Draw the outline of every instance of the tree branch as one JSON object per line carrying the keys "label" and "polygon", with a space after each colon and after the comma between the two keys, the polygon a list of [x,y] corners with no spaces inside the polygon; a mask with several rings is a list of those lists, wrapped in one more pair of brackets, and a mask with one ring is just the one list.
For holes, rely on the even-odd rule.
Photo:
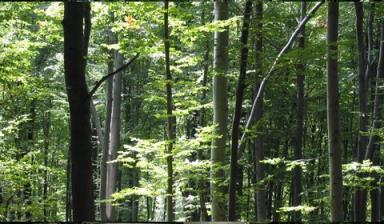
{"label": "tree branch", "polygon": [[307,23],[310,18],[319,8],[324,2],[324,0],[323,0],[319,2],[308,12],[308,14],[300,23],[292,34],[290,38],[287,43],[277,56],[274,61],[268,72],[261,82],[260,85],[258,92],[253,102],[252,109],[246,124],[245,130],[240,140],[238,149],[238,153],[241,155],[243,150],[245,146],[245,139],[248,133],[249,128],[253,125],[256,112],[256,106],[261,99],[261,96],[265,88],[266,82],[270,77],[275,69],[275,68],[281,57],[289,48],[298,35],[302,27]]}
{"label": "tree branch", "polygon": [[90,99],[94,94],[103,82],[112,76],[124,70],[125,69],[134,61],[139,57],[139,53],[138,53],[125,64],[116,70],[103,77],[98,81],[97,81],[95,85],[89,93],[87,99]]}

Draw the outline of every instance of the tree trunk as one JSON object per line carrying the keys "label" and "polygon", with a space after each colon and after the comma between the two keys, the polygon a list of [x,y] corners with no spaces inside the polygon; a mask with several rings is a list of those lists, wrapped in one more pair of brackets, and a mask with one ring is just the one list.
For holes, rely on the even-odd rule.
{"label": "tree trunk", "polygon": [[[264,166],[260,161],[264,159],[264,153],[263,136],[257,136],[254,143],[254,153],[255,157],[254,164],[255,173],[256,187],[257,185],[255,196],[255,205],[257,216],[257,221],[264,221],[267,219],[266,196],[266,186],[262,186],[258,183],[264,178],[265,173]],[[263,72],[262,70],[263,62],[262,64],[263,56],[263,36],[262,32],[263,24],[263,0],[257,0],[255,7],[256,27],[255,34],[256,38],[255,43],[255,60],[256,80],[257,84],[255,90],[255,96],[260,88],[260,80],[262,77]],[[260,100],[256,106],[257,108],[257,112],[255,115],[255,120],[258,121],[262,118],[263,112],[263,100]]]}
{"label": "tree trunk", "polygon": [[[300,59],[301,61],[297,64],[296,69],[297,74],[296,81],[297,88],[296,107],[296,126],[295,141],[294,156],[294,160],[298,160],[302,159],[302,145],[303,137],[304,115],[304,79],[305,69],[303,61],[304,54],[301,52]],[[301,204],[301,200],[302,182],[302,172],[301,167],[295,167],[293,172],[292,187],[292,206],[298,206]],[[298,38],[298,46],[302,52],[305,46],[305,27],[304,25]],[[300,21],[304,20],[306,13],[306,2],[302,0],[301,5],[301,12]],[[301,222],[301,212],[294,212],[292,218],[292,222]]]}
{"label": "tree trunk", "polygon": [[[356,22],[356,36],[358,53],[358,59],[359,95],[359,108],[360,112],[359,121],[358,147],[356,152],[357,156],[356,160],[359,162],[362,162],[365,152],[368,138],[361,132],[367,132],[367,95],[368,91],[367,78],[365,74],[366,62],[364,41],[363,22],[363,18],[364,14],[363,9],[363,2],[355,2]],[[366,192],[363,190],[357,190],[354,196],[354,207],[355,211],[353,212],[354,216],[354,221],[361,222],[365,221],[366,211]]]}
{"label": "tree trunk", "polygon": [[339,98],[338,75],[338,30],[339,4],[337,1],[330,1],[328,4],[327,38],[328,49],[327,62],[327,109],[328,131],[329,162],[330,174],[330,188],[331,222],[342,222],[344,217],[343,212],[343,194],[342,171],[341,167],[342,163],[342,155],[340,141],[341,136],[340,133],[339,110]]}
{"label": "tree trunk", "polygon": [[[48,111],[44,113],[44,123],[43,127],[44,141],[44,168],[45,166],[44,175],[43,196],[43,202],[44,200],[43,209],[44,220],[46,223],[48,216],[48,211],[47,207],[48,201],[47,203],[48,187],[48,174],[47,170],[48,166],[48,162],[49,142],[50,133],[51,121],[51,114],[49,110]],[[47,105],[49,109],[52,106],[51,99],[48,99]]]}
{"label": "tree trunk", "polygon": [[[209,184],[207,180],[203,177],[198,179],[198,188],[200,211],[199,210],[200,216],[200,221],[208,221],[209,219],[206,204],[207,198],[209,194]],[[207,104],[207,89],[206,89],[208,81],[209,64],[210,44],[210,39],[208,39],[206,43],[206,49],[204,57],[203,72],[203,79],[201,85],[204,89],[202,90],[201,101],[201,105]],[[204,107],[202,107],[199,112],[199,126],[203,128],[206,124],[206,112]],[[203,149],[199,149],[197,153],[197,160],[201,161],[207,158],[206,157],[203,152]],[[203,9],[202,14],[202,24],[205,25],[205,14]]]}
{"label": "tree trunk", "polygon": [[165,72],[166,86],[167,108],[167,136],[169,142],[167,146],[167,207],[167,221],[172,223],[174,219],[173,206],[174,208],[173,201],[173,166],[172,164],[173,160],[172,151],[176,138],[176,118],[173,114],[173,110],[174,104],[173,106],[172,85],[172,75],[170,71],[170,46],[168,22],[168,0],[165,0],[164,9],[164,35],[165,57]]}
{"label": "tree trunk", "polygon": [[90,221],[94,221],[94,204],[93,191],[92,168],[92,155],[90,121],[90,106],[85,75],[86,62],[85,57],[88,44],[87,32],[90,28],[89,24],[84,24],[84,20],[90,19],[90,3],[82,3],[64,2],[64,18],[63,22],[64,30],[64,60],[65,80],[68,98],[70,113],[70,150],[71,158],[72,198],[73,222]]}
{"label": "tree trunk", "polygon": [[[117,152],[120,146],[120,126],[121,121],[120,117],[121,111],[121,93],[122,77],[122,73],[120,72],[113,77],[112,102],[111,118],[110,127],[110,139],[108,149],[108,161],[116,160],[117,156]],[[112,163],[107,163],[107,170],[106,195],[106,199],[111,198],[112,194],[115,192],[117,184],[117,174],[118,170],[117,163],[116,162]],[[108,221],[116,221],[116,212],[110,202],[106,206],[106,216]],[[123,58],[121,54],[115,51],[115,70],[119,68],[123,65]]]}
{"label": "tree trunk", "polygon": [[[214,71],[212,89],[213,87],[213,123],[215,126],[214,133],[215,137],[212,142],[211,157],[212,166],[211,171],[211,191],[212,203],[211,207],[212,221],[222,221],[226,220],[225,213],[225,201],[226,187],[224,186],[225,175],[223,167],[225,160],[226,139],[227,131],[227,115],[228,111],[227,104],[227,81],[226,74],[228,66],[228,45],[229,33],[227,28],[223,32],[214,32],[214,58],[213,67]],[[214,13],[215,21],[224,20],[228,19],[228,0],[218,0],[214,2]]]}
{"label": "tree trunk", "polygon": [[[380,209],[382,205],[382,203],[380,200],[380,194],[381,196],[382,192],[380,192],[380,187],[377,183],[381,182],[380,181],[379,177],[376,175],[375,175],[372,177],[376,179],[374,181],[372,184],[373,189],[372,189],[370,193],[371,203],[371,222],[379,222],[380,220]],[[379,150],[378,150],[377,150],[374,156],[373,160],[373,165],[378,166],[379,166],[380,156]],[[379,146],[377,145],[375,146],[379,149]]]}
{"label": "tree trunk", "polygon": [[240,70],[236,93],[236,102],[235,109],[233,117],[232,132],[231,160],[230,167],[230,177],[229,192],[228,215],[228,221],[236,221],[236,188],[238,168],[237,159],[240,121],[242,110],[243,97],[244,93],[248,54],[248,46],[247,48],[248,39],[249,23],[252,7],[252,0],[248,0],[245,4],[242,33],[241,34],[241,47]]}
{"label": "tree trunk", "polygon": [[[374,102],[373,115],[373,120],[372,129],[376,130],[382,127],[382,114],[383,106],[382,106],[384,99],[384,94],[382,89],[384,77],[384,20],[381,23],[380,35],[381,33],[380,44],[380,50],[378,62],[377,67],[376,81]],[[371,190],[371,222],[379,221],[380,217],[380,203],[379,199],[380,197],[380,193],[378,189]],[[367,148],[365,159],[371,160],[375,160],[374,165],[378,163],[374,157],[375,149],[379,147],[377,145],[379,138],[376,134],[372,133],[369,138],[369,142]]]}
{"label": "tree trunk", "polygon": [[[107,174],[107,164],[109,147],[110,137],[110,129],[112,109],[112,97],[113,81],[113,77],[109,77],[107,81],[107,85],[106,108],[106,115],[104,127],[104,136],[101,163],[100,167],[101,171],[100,177],[101,175],[100,192],[100,200],[106,200]],[[101,221],[107,221],[106,208],[106,203],[100,203],[100,211]],[[108,74],[114,71],[114,62],[113,58],[114,54],[114,51],[111,51],[110,55],[110,59],[108,63]],[[109,43],[112,44],[116,43],[113,33],[109,31]]]}
{"label": "tree trunk", "polygon": [[[382,106],[384,94],[382,92],[382,88],[384,76],[384,22],[381,22],[381,31],[380,50],[378,62],[377,67],[376,81],[375,94],[374,102],[373,117],[373,122],[372,126],[373,130],[375,130],[381,127],[382,127],[382,120],[381,122],[382,116]],[[374,147],[378,140],[378,136],[376,134],[372,134],[369,138],[369,142],[367,148],[365,156],[365,159],[370,160],[372,161],[374,152]]]}

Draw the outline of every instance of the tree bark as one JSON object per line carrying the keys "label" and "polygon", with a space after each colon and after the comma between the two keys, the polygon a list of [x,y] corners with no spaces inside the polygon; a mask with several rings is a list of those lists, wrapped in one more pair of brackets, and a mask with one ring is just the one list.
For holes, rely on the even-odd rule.
{"label": "tree bark", "polygon": [[64,59],[65,81],[67,92],[70,111],[70,150],[71,158],[72,198],[73,222],[90,221],[94,221],[94,200],[93,195],[92,160],[91,134],[90,123],[90,104],[88,99],[88,92],[85,78],[86,58],[85,60],[86,52],[84,49],[88,44],[86,41],[86,34],[87,26],[83,29],[85,16],[89,15],[90,3],[82,3],[64,2],[64,18],[63,22],[64,32]]}
{"label": "tree bark", "polygon": [[331,222],[342,222],[344,217],[343,212],[343,201],[342,164],[342,160],[341,141],[339,115],[339,98],[338,75],[338,29],[339,3],[336,1],[330,1],[328,4],[327,38],[328,49],[327,52],[327,110],[328,132],[329,161],[330,183],[330,194],[331,216]]}
{"label": "tree bark", "polygon": [[[358,162],[362,162],[365,152],[368,138],[362,133],[367,131],[367,124],[368,120],[367,111],[367,95],[368,91],[367,78],[365,74],[366,58],[365,46],[364,42],[363,21],[364,12],[363,11],[363,2],[355,2],[356,22],[356,37],[358,53],[358,67],[359,87],[358,85],[359,93],[359,109],[360,113],[359,120],[358,146],[356,155],[357,155],[356,159]],[[357,190],[354,196],[354,217],[353,221],[362,222],[365,220],[366,212],[366,192],[362,190]]]}
{"label": "tree bark", "polygon": [[244,94],[248,55],[248,41],[249,23],[252,7],[252,0],[248,0],[245,4],[242,33],[241,34],[241,48],[240,69],[240,73],[238,79],[236,94],[236,98],[235,109],[233,117],[232,132],[231,161],[230,166],[230,177],[229,192],[228,215],[228,221],[236,221],[236,188],[238,168],[237,159],[238,150],[239,130],[241,116],[242,110],[243,96]]}
{"label": "tree bark", "polygon": [[[208,183],[204,178],[200,178],[198,181],[199,194],[200,216],[200,221],[208,221],[208,214],[207,209],[205,204],[207,200],[207,197],[209,193],[209,191],[207,188]],[[209,62],[209,50],[210,46],[208,41],[206,47],[207,45],[206,51],[204,57],[204,63],[203,76],[202,85],[204,88],[207,87],[208,78]],[[205,108],[201,108],[199,115],[199,126],[203,128],[206,124],[205,118],[206,116],[205,112]],[[201,98],[201,105],[205,104],[206,103],[207,95],[207,91],[208,90],[204,89],[203,90]],[[205,159],[202,149],[200,149],[197,153],[197,158],[200,162],[201,161]]]}
{"label": "tree bark", "polygon": [[[226,220],[225,209],[226,211],[225,200],[226,188],[224,185],[225,175],[223,167],[225,160],[226,139],[227,131],[227,115],[228,111],[227,104],[227,81],[226,74],[228,66],[228,45],[229,33],[227,27],[223,32],[214,32],[214,58],[213,67],[214,71],[212,89],[213,87],[213,123],[215,126],[214,133],[215,137],[212,142],[211,157],[212,166],[211,169],[211,191],[212,203],[211,207],[212,217],[212,221],[222,221]],[[214,2],[214,15],[215,21],[225,20],[228,19],[228,0],[218,0]]]}
{"label": "tree bark", "polygon": [[[374,100],[373,119],[372,129],[375,130],[381,127],[382,127],[382,120],[381,122],[382,116],[382,106],[384,98],[383,99],[384,95],[382,92],[382,88],[384,76],[384,22],[381,22],[381,29],[380,34],[381,32],[380,48],[379,59],[378,59],[376,79],[375,96]],[[374,149],[375,143],[376,145],[379,139],[377,135],[376,134],[372,134],[369,138],[369,140],[365,156],[366,161],[367,160],[373,160]]]}
{"label": "tree bark", "polygon": [[[120,72],[113,77],[112,102],[111,118],[110,127],[110,139],[108,149],[108,161],[114,161],[117,157],[117,152],[120,146],[120,135],[121,121],[120,117],[121,111],[121,93],[122,77],[122,73]],[[112,194],[115,192],[117,184],[117,177],[118,167],[116,162],[111,163],[107,163],[107,165],[106,199],[111,198]],[[106,215],[108,221],[116,221],[116,212],[110,202],[106,206]],[[114,58],[115,64],[115,69],[120,67],[123,63],[123,56],[119,52],[115,52]]]}
{"label": "tree bark", "polygon": [[[100,192],[100,200],[106,200],[107,167],[108,153],[109,149],[110,135],[110,129],[112,109],[112,97],[113,81],[113,77],[109,77],[107,81],[107,85],[106,108],[106,115],[104,127],[104,136],[101,163],[100,167],[101,171],[100,177],[101,175]],[[100,207],[100,211],[101,221],[107,221],[106,208],[106,203],[101,202]],[[110,55],[110,59],[108,63],[108,73],[112,72],[114,68],[114,62],[113,58],[114,54],[114,51],[111,51]],[[113,33],[109,31],[109,43],[112,44],[116,42]]]}
{"label": "tree bark", "polygon": [[[267,219],[266,196],[266,190],[267,186],[260,185],[260,181],[264,178],[265,174],[265,170],[264,166],[260,161],[264,159],[264,149],[263,136],[257,136],[253,145],[255,158],[254,162],[255,176],[255,183],[257,187],[254,197],[255,197],[255,205],[257,217],[257,221],[264,221]],[[254,90],[255,94],[256,95],[260,87],[260,80],[262,76],[263,72],[262,68],[263,66],[263,34],[262,30],[263,26],[263,0],[256,0],[255,11],[256,24],[255,37],[255,60],[256,80],[257,84]],[[258,121],[262,118],[263,112],[263,100],[261,100],[256,104],[257,109],[257,113],[255,115],[255,120]],[[261,99],[264,97],[261,95]]]}
{"label": "tree bark", "polygon": [[[48,174],[47,170],[48,166],[48,159],[49,145],[50,141],[49,140],[50,135],[51,119],[51,114],[49,110],[48,111],[44,113],[43,136],[44,134],[44,168],[45,166],[44,175],[43,196],[43,202],[44,200],[43,209],[44,220],[46,223],[48,216],[48,208],[47,204],[48,204],[47,200],[48,192]],[[47,104],[48,108],[52,107],[51,99],[48,99]]]}
{"label": "tree bark", "polygon": [[[300,59],[301,61],[297,64],[296,69],[297,74],[296,81],[297,88],[296,105],[296,126],[295,141],[294,156],[294,160],[298,160],[302,159],[302,147],[303,137],[304,115],[304,79],[305,69],[303,61],[304,54],[301,52]],[[301,200],[302,182],[302,172],[301,167],[296,167],[293,171],[292,188],[292,206],[298,206],[301,204]],[[298,38],[298,46],[302,52],[305,46],[305,25],[301,30],[300,36]],[[301,12],[300,21],[304,20],[306,13],[306,2],[302,0],[301,5]],[[301,222],[301,212],[294,212],[292,218],[292,222]]]}
{"label": "tree bark", "polygon": [[173,110],[174,104],[173,105],[172,86],[172,75],[170,71],[170,42],[169,38],[168,15],[168,0],[165,0],[164,9],[164,30],[165,64],[165,72],[166,86],[167,108],[167,136],[168,140],[167,151],[167,197],[167,221],[172,223],[174,219],[173,206],[174,208],[173,201],[173,163],[172,165],[173,160],[172,151],[176,138],[176,118],[173,114]]}

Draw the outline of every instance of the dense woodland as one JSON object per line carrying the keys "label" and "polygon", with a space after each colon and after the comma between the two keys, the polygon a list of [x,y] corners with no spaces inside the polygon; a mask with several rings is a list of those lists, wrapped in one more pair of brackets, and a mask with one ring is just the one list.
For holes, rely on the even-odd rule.
{"label": "dense woodland", "polygon": [[0,221],[90,221],[94,220],[127,222],[148,221],[292,221],[296,222],[353,221],[384,221],[384,155],[380,150],[384,137],[383,115],[384,93],[384,3],[371,1],[357,2],[317,1],[285,2],[252,0],[180,1],[130,2],[2,2],[0,8]]}

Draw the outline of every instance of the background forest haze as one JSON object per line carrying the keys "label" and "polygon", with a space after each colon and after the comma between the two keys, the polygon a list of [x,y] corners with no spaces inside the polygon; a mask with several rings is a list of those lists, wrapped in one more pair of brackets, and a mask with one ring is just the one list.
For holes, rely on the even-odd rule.
{"label": "background forest haze", "polygon": [[384,4],[378,1],[351,2],[325,1],[271,1],[255,0],[165,1],[1,2],[0,10],[0,222],[41,221],[92,221],[125,222],[184,221],[333,222],[384,221],[384,155],[381,151],[384,135],[383,117],[384,109]]}

